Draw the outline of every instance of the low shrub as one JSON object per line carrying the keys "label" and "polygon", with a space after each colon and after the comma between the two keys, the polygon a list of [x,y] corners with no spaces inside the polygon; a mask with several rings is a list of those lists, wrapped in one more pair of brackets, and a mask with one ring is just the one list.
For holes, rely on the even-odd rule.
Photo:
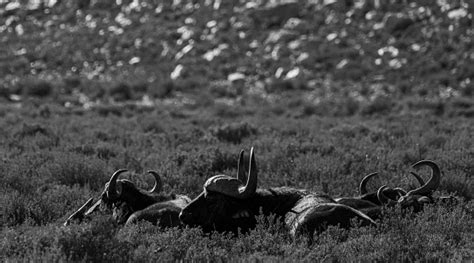
{"label": "low shrub", "polygon": [[354,227],[348,230],[332,226],[325,231],[315,235],[312,243],[308,244],[305,239],[291,239],[284,225],[273,216],[257,218],[258,223],[255,229],[247,233],[236,236],[224,233],[203,234],[201,230],[196,228],[176,229],[162,229],[145,222],[130,226],[118,227],[109,217],[97,215],[91,222],[63,227],[56,224],[45,225],[41,228],[25,225],[15,228],[6,227],[1,230],[0,253],[2,260],[33,258],[66,258],[73,261],[138,261],[142,262],[159,261],[211,261],[216,259],[225,261],[282,260],[290,258],[297,261],[320,261],[324,260],[343,261],[426,261],[436,260],[444,258],[468,260],[473,254],[469,251],[472,215],[469,211],[472,207],[472,203],[464,203],[451,207],[435,205],[426,207],[424,211],[417,214],[402,213],[396,209],[386,210],[383,218],[376,227]]}
{"label": "low shrub", "polygon": [[52,95],[54,91],[54,87],[52,83],[48,81],[39,79],[31,78],[27,78],[29,79],[24,80],[17,84],[20,86],[18,87],[23,95],[37,97],[47,97]]}
{"label": "low shrub", "polygon": [[131,100],[133,97],[133,93],[132,89],[129,84],[123,83],[119,83],[117,84],[111,88],[109,92],[111,97],[116,101],[124,101]]}
{"label": "low shrub", "polygon": [[384,114],[385,114],[389,113],[394,106],[394,102],[390,97],[386,96],[378,96],[372,101],[365,105],[361,108],[360,113],[363,115]]}
{"label": "low shrub", "polygon": [[250,124],[245,122],[241,123],[235,123],[227,124],[222,126],[211,128],[211,132],[217,139],[221,141],[230,142],[236,144],[240,143],[244,138],[248,137],[257,133],[257,129]]}
{"label": "low shrub", "polygon": [[21,128],[14,132],[14,137],[18,137],[16,138],[22,139],[29,136],[34,136],[37,134],[42,134],[46,136],[55,137],[57,137],[51,129],[40,124],[36,123],[31,124],[25,123],[23,123],[21,127]]}
{"label": "low shrub", "polygon": [[96,156],[100,159],[104,160],[108,160],[115,157],[119,154],[119,150],[120,151],[118,147],[112,144],[104,142],[100,142],[95,148]]}
{"label": "low shrub", "polygon": [[155,82],[151,84],[148,88],[148,93],[152,95],[151,96],[155,98],[159,98],[163,99],[164,98],[171,97],[175,88],[175,85],[173,81],[169,80],[166,81],[160,83],[156,82]]}
{"label": "low shrub", "polygon": [[28,194],[21,194],[21,192],[9,190],[2,197],[1,207],[2,211],[0,221],[3,226],[15,226],[23,224],[38,226],[57,221],[58,219],[63,218],[68,213],[81,205],[78,201],[84,202],[84,196],[91,195],[90,191],[84,188],[46,184],[39,187],[35,188]]}
{"label": "low shrub", "polygon": [[88,186],[94,189],[101,189],[109,176],[106,169],[106,164],[102,160],[92,157],[87,157],[72,153],[53,153],[54,161],[46,164],[40,169],[40,173],[60,184],[71,186],[77,185],[84,186]]}
{"label": "low shrub", "polygon": [[120,116],[124,115],[124,107],[119,105],[98,105],[93,107],[93,111],[97,112],[97,114],[104,117],[108,117],[110,115]]}
{"label": "low shrub", "polygon": [[197,151],[187,152],[182,152],[177,155],[173,158],[173,162],[175,162],[177,166],[181,168],[182,175],[187,176],[202,176],[206,177],[217,173],[236,168],[236,165],[238,157],[238,153],[234,152],[224,151],[218,148],[214,147],[207,147],[209,148]]}

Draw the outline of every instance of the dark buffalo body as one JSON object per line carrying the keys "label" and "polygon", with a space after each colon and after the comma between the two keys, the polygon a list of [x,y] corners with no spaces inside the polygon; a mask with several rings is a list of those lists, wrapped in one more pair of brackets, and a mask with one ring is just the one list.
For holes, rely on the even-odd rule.
{"label": "dark buffalo body", "polygon": [[182,210],[191,200],[187,197],[178,195],[171,200],[159,202],[150,205],[145,208],[132,213],[128,218],[126,222],[128,224],[137,222],[141,220],[150,221],[148,222],[156,223],[160,226],[165,227],[172,227],[181,225],[181,222],[179,218],[179,215]]}
{"label": "dark buffalo body", "polygon": [[377,192],[368,192],[366,186],[369,180],[378,173],[372,173],[366,176],[362,179],[359,187],[360,195],[355,197],[348,197],[336,198],[336,200],[339,204],[343,204],[359,210],[374,219],[379,218],[382,214],[382,206],[389,205],[400,204],[402,208],[407,208],[409,207],[419,212],[424,204],[433,202],[433,199],[430,194],[438,187],[439,183],[440,169],[434,162],[427,160],[423,160],[413,165],[413,168],[417,168],[425,165],[430,167],[432,170],[432,175],[429,182],[425,183],[421,176],[414,172],[411,172],[420,185],[420,187],[414,190],[408,192],[401,188],[389,188],[383,185]]}
{"label": "dark buffalo body", "polygon": [[127,170],[118,170],[112,176],[108,183],[106,183],[105,188],[97,202],[90,207],[93,199],[90,199],[78,210],[68,218],[64,224],[67,225],[73,220],[81,221],[84,218],[89,216],[99,209],[112,211],[112,216],[115,221],[120,224],[126,224],[144,220],[167,227],[180,225],[179,214],[181,211],[191,200],[187,197],[182,195],[166,194],[160,192],[162,184],[159,175],[153,171],[149,171],[155,178],[155,186],[149,191],[137,187],[131,181],[123,179],[118,179],[118,176]]}
{"label": "dark buffalo body", "polygon": [[236,232],[239,230],[244,232],[255,227],[256,223],[256,216],[261,214],[268,215],[273,214],[282,219],[306,193],[305,191],[283,187],[282,188],[264,189],[257,189],[255,193],[252,197],[246,199],[242,199],[231,197],[221,193],[209,191],[204,191],[187,206],[181,213],[180,218],[184,224],[192,226],[200,226],[207,232],[215,230],[223,232],[227,231]]}
{"label": "dark buffalo body", "polygon": [[[378,196],[377,191],[371,192],[367,191],[367,185],[368,181],[379,173],[374,172],[368,175],[363,178],[360,183],[359,188],[360,195],[353,197],[343,197],[335,199],[338,204],[342,204],[358,210],[366,214],[373,219],[381,218],[380,217],[382,214],[382,206],[385,204],[381,202]],[[395,199],[395,200],[406,194],[406,191],[400,188],[387,188],[383,190],[384,194],[390,198]],[[419,176],[416,178],[420,180]]]}
{"label": "dark buffalo body", "polygon": [[275,215],[282,220],[294,236],[304,233],[312,235],[313,231],[322,229],[328,225],[338,225],[349,228],[352,218],[360,218],[364,224],[374,224],[373,220],[361,212],[342,204],[337,204],[335,200],[325,194],[317,194],[302,190],[287,187],[264,189],[257,189],[257,170],[252,148],[250,155],[249,171],[246,186],[243,185],[243,150],[240,155],[237,178],[224,175],[219,175],[209,178],[204,185],[204,191],[187,206],[183,210],[179,217],[186,225],[202,227],[204,231],[248,231],[256,226],[256,215]]}
{"label": "dark buffalo body", "polygon": [[375,225],[375,223],[371,218],[361,211],[342,204],[338,204],[330,196],[323,194],[309,194],[301,198],[289,212],[285,215],[285,224],[289,229],[292,236],[306,235],[308,237],[312,240],[313,232],[320,232],[330,225],[348,228],[352,225],[354,218],[357,218],[362,226]]}
{"label": "dark buffalo body", "polygon": [[358,210],[364,213],[373,219],[377,219],[381,217],[382,213],[382,205],[376,204],[370,201],[364,200],[357,197],[345,197],[341,198],[336,198],[335,201],[339,204],[345,205]]}

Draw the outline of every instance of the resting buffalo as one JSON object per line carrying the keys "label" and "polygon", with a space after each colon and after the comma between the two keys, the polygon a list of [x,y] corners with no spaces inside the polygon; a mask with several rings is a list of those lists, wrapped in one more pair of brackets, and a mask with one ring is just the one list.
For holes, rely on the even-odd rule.
{"label": "resting buffalo", "polygon": [[250,154],[249,169],[247,179],[245,180],[244,164],[243,160],[244,150],[239,155],[237,178],[226,175],[217,175],[210,178],[205,182],[203,192],[184,208],[179,216],[183,223],[190,226],[201,226],[205,232],[214,231],[245,232],[255,227],[257,222],[255,216],[260,214],[267,215],[273,214],[282,220],[292,235],[296,236],[303,233],[311,237],[314,231],[322,230],[327,225],[339,225],[343,227],[349,227],[353,218],[359,218],[363,225],[376,224],[371,218],[357,210],[342,204],[338,204],[329,195],[313,193],[303,190],[285,187],[262,189],[257,189],[257,167],[252,147]]}
{"label": "resting buffalo", "polygon": [[122,169],[115,172],[107,183],[99,199],[89,208],[92,203],[93,199],[89,199],[84,205],[75,212],[65,221],[64,225],[68,225],[73,220],[77,220],[81,221],[84,217],[88,217],[100,207],[112,210],[112,214],[115,221],[120,224],[128,224],[136,222],[140,220],[146,220],[164,227],[171,227],[180,225],[179,214],[184,207],[191,201],[187,196],[171,194],[166,194],[160,193],[162,187],[162,183],[159,175],[153,170],[148,172],[155,177],[155,183],[153,188],[149,191],[137,187],[131,181],[117,178],[128,170]]}
{"label": "resting buffalo", "polygon": [[[431,169],[431,176],[428,182],[424,183],[419,187],[413,190],[409,191],[403,195],[397,198],[394,198],[386,195],[384,190],[388,187],[385,185],[379,188],[377,195],[380,202],[385,203],[392,205],[399,204],[401,208],[406,208],[411,207],[416,212],[420,211],[424,204],[433,203],[434,201],[432,194],[439,186],[441,173],[440,169],[438,165],[432,161],[428,160],[423,160],[414,164],[412,168],[418,168],[424,166],[429,166]],[[421,179],[418,181],[423,182]]]}
{"label": "resting buffalo", "polygon": [[[383,199],[381,201],[378,195],[378,191],[372,192],[367,191],[367,184],[369,180],[378,174],[377,172],[368,175],[363,178],[360,183],[359,188],[360,195],[353,197],[346,197],[336,198],[337,203],[346,205],[359,210],[363,212],[373,219],[380,217],[382,211],[381,206],[385,204]],[[386,188],[382,189],[384,197],[385,196],[389,198],[385,200],[395,200],[407,194],[407,192],[403,189],[398,187],[396,188]],[[424,185],[424,182],[418,174],[411,172],[412,175],[416,178],[420,185]]]}

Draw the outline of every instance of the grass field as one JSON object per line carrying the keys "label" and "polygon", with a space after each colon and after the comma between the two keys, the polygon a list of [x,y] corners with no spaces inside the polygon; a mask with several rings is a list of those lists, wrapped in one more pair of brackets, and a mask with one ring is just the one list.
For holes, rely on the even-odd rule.
{"label": "grass field", "polygon": [[[167,5],[157,1],[117,1],[112,5],[98,0],[82,7],[74,1],[63,1],[53,6],[13,6],[0,0],[0,111],[0,222],[1,226],[0,261],[87,261],[106,262],[129,261],[141,262],[174,261],[384,261],[468,261],[474,258],[473,181],[474,169],[474,54],[472,20],[473,5],[462,1],[452,4],[441,1],[407,5],[393,3],[386,6],[345,7],[338,1],[329,5],[308,1],[301,5],[296,14],[266,15],[269,9],[261,9],[262,1],[242,1],[231,4],[218,1],[175,1],[176,5]],[[415,215],[388,209],[377,227],[331,228],[316,237],[310,246],[303,240],[292,240],[282,225],[274,224],[271,218],[259,218],[259,226],[251,232],[237,236],[219,233],[205,235],[198,229],[161,229],[146,223],[126,227],[118,226],[106,215],[98,215],[90,222],[63,227],[64,219],[90,197],[97,197],[112,173],[121,167],[131,170],[128,178],[141,187],[150,188],[153,178],[144,175],[149,168],[158,171],[163,178],[165,191],[196,197],[207,178],[218,173],[236,174],[238,151],[254,146],[256,154],[260,187],[288,186],[329,193],[333,197],[357,195],[360,179],[370,172],[379,171],[381,176],[369,186],[374,190],[383,184],[410,188],[418,185],[409,174],[411,164],[422,159],[434,160],[442,169],[441,185],[435,195],[453,194],[465,200],[456,206],[436,204]],[[300,17],[288,22],[290,15]],[[419,171],[427,179],[427,171]]]}

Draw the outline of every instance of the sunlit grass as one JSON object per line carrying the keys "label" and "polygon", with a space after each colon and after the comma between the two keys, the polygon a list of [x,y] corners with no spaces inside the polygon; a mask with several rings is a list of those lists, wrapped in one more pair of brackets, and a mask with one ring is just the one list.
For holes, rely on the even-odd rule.
{"label": "sunlit grass", "polygon": [[[109,175],[117,168],[127,168],[137,173],[127,178],[145,186],[143,179],[135,176],[149,169],[156,169],[163,177],[165,190],[197,196],[206,178],[221,172],[232,174],[236,172],[238,151],[254,146],[257,154],[260,187],[289,186],[327,192],[336,197],[356,195],[359,180],[369,172],[379,171],[381,176],[368,187],[375,189],[382,184],[409,187],[416,185],[409,176],[410,165],[421,159],[431,159],[439,164],[443,172],[440,192],[453,193],[468,200],[472,199],[472,120],[462,117],[449,118],[426,115],[421,119],[416,115],[399,115],[364,118],[357,116],[336,118],[312,116],[298,119],[273,115],[264,110],[234,118],[235,125],[225,126],[213,107],[192,111],[184,109],[161,107],[147,111],[132,111],[129,117],[102,116],[92,111],[79,115],[69,114],[52,109],[50,118],[42,118],[21,109],[8,112],[9,117],[1,118],[3,136],[0,145],[3,152],[1,213],[2,237],[0,252],[2,259],[30,260],[34,258],[82,260],[128,260],[149,261],[158,260],[263,259],[268,260],[292,258],[302,260],[321,260],[329,258],[343,260],[430,260],[435,258],[466,259],[472,256],[472,201],[452,207],[433,206],[417,216],[402,217],[395,212],[389,212],[379,227],[347,230],[330,229],[315,239],[315,243],[308,248],[304,240],[292,240],[282,226],[262,222],[260,226],[249,234],[237,238],[217,233],[207,237],[197,230],[162,230],[147,224],[122,228],[117,226],[106,216],[99,216],[92,222],[64,229],[61,224],[68,214],[81,205],[89,197],[98,196]],[[241,142],[236,145],[234,137],[221,137],[218,129],[229,130],[229,136],[237,136]],[[44,144],[50,136],[42,130],[48,130],[56,138],[54,143]],[[243,133],[238,130],[252,127],[252,133]],[[158,129],[145,128],[156,126],[155,121],[160,119]],[[22,120],[12,123],[13,115]]]}

